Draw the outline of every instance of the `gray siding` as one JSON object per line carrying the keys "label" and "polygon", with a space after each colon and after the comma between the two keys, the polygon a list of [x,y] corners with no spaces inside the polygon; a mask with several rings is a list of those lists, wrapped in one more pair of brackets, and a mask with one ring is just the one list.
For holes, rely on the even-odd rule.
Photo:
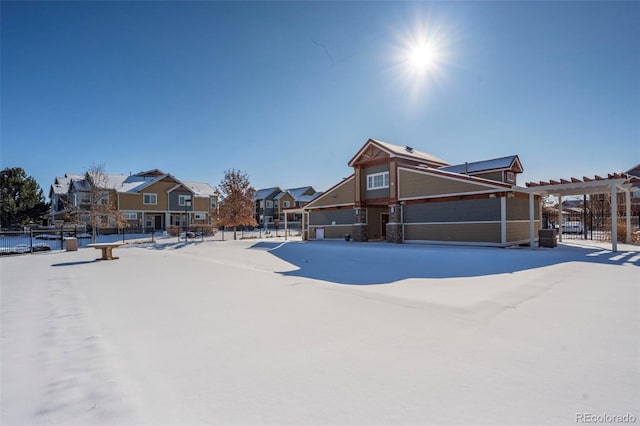
{"label": "gray siding", "polygon": [[444,202],[436,202],[417,204],[408,204],[404,206],[404,223],[439,222],[487,221],[501,221],[500,208],[500,198],[488,199],[463,200]]}
{"label": "gray siding", "polygon": [[309,225],[330,225],[334,221],[338,224],[353,224],[355,217],[355,213],[353,209],[349,208],[344,209],[330,210],[318,211],[314,211],[310,212],[309,217]]}
{"label": "gray siding", "polygon": [[193,197],[191,201],[191,206],[187,206],[186,209],[188,211],[193,211],[194,204],[193,195],[189,193],[185,192],[173,191],[169,193],[169,211],[185,211],[185,205],[179,205],[179,195],[185,195]]}
{"label": "gray siding", "polygon": [[[529,220],[529,199],[507,198],[507,220]],[[539,201],[539,197],[536,197],[534,201],[534,218],[538,219],[540,211]]]}
{"label": "gray siding", "polygon": [[361,182],[361,192],[363,200],[376,198],[380,198],[389,197],[390,192],[390,188],[386,188],[367,191],[367,175],[385,172],[389,172],[389,164],[379,166],[371,167],[364,169]]}

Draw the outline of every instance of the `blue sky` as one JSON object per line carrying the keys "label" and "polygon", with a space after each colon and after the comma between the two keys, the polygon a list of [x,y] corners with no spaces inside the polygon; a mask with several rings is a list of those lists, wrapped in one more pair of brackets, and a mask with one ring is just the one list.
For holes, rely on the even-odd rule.
{"label": "blue sky", "polygon": [[[455,164],[518,153],[525,169],[518,182],[623,171],[640,162],[640,2],[140,2],[1,2],[1,167],[22,166],[47,192],[54,176],[82,172],[93,164],[103,164],[110,173],[127,173],[159,168],[181,179],[218,184],[227,168],[246,170],[254,187],[311,185],[323,191],[351,173],[346,163],[369,137],[426,151]],[[407,53],[420,40],[435,46],[431,65],[419,72],[407,62]]]}

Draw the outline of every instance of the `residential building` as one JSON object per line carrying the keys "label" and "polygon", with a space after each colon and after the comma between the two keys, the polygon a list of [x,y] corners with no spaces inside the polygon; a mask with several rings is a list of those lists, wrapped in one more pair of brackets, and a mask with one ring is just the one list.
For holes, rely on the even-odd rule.
{"label": "residential building", "polygon": [[[391,242],[411,242],[415,241],[452,244],[474,244],[504,246],[529,242],[529,193],[517,186],[517,176],[524,171],[517,155],[454,165],[433,155],[410,147],[391,144],[370,138],[357,152],[348,164],[354,172],[305,206],[307,239],[342,238],[347,234],[355,241],[385,240]],[[540,228],[540,196],[535,196],[535,228]]]}
{"label": "residential building", "polygon": [[260,189],[256,191],[254,195],[255,209],[255,217],[256,223],[260,226],[267,224],[272,223],[278,209],[274,207],[274,198],[283,191],[278,187],[272,187],[270,188]]}
{"label": "residential building", "polygon": [[316,191],[312,186],[303,186],[305,187],[292,188],[284,190],[274,197],[274,206],[276,210],[274,217],[279,219],[280,221],[284,221],[286,213],[288,222],[289,221],[293,223],[300,222],[302,218],[302,214],[298,213],[287,213],[287,209],[294,209],[303,207],[322,193]]}
{"label": "residential building", "polygon": [[[164,229],[171,225],[183,226],[187,223],[192,224],[214,224],[216,219],[218,193],[208,183],[183,181],[158,169],[155,169],[131,175],[105,174],[99,185],[101,192],[101,203],[111,203],[113,208],[129,225],[158,229]],[[50,189],[51,207],[50,224],[73,220],[79,222],[88,222],[88,208],[91,201],[92,188],[97,186],[91,179],[90,175],[67,174],[63,177],[56,177]],[[105,226],[113,226],[113,223],[104,223]]]}

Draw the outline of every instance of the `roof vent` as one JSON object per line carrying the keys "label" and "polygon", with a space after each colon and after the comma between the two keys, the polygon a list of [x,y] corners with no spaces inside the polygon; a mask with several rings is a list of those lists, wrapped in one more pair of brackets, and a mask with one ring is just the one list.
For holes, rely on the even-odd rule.
{"label": "roof vent", "polygon": [[405,150],[409,153],[413,153],[414,149],[413,147],[409,146],[405,146]]}

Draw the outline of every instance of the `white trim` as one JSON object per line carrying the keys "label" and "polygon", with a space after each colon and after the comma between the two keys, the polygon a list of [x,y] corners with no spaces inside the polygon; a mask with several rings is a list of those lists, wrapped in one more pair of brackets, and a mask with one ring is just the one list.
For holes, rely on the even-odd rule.
{"label": "white trim", "polygon": [[[158,205],[158,200],[157,193],[142,193],[143,200],[143,205]],[[145,196],[147,195],[156,197],[155,198],[155,202],[145,202]]]}
{"label": "white trim", "polygon": [[322,224],[318,225],[308,225],[310,229],[311,228],[315,228],[322,227],[320,228],[333,227],[338,227],[351,226],[354,224],[334,224],[336,225],[330,224]]}
{"label": "white trim", "polygon": [[[380,172],[366,175],[366,191],[370,191],[389,188],[390,179],[390,175],[389,171]],[[379,186],[375,186],[375,178],[382,175],[382,184]],[[385,183],[385,175],[386,177],[386,186]]]}
{"label": "white trim", "polygon": [[[336,190],[343,185],[350,181],[355,180],[355,173],[349,177],[341,182],[330,188],[330,190],[324,193],[313,200],[303,207],[305,210],[310,209],[313,204],[318,201],[329,195],[332,191]],[[334,205],[334,206],[353,205],[355,204],[355,199],[353,203],[345,204]],[[329,206],[321,206],[324,207],[331,207]],[[359,188],[356,189],[359,190]]]}

